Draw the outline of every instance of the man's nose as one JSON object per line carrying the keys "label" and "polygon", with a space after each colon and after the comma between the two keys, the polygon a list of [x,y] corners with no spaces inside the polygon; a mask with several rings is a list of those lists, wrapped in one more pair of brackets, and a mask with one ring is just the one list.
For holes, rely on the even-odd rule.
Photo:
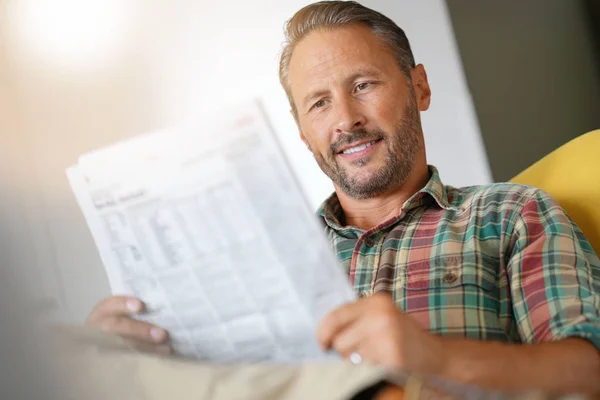
{"label": "man's nose", "polygon": [[360,108],[353,99],[342,99],[337,102],[336,107],[336,119],[334,127],[336,134],[353,131],[364,126],[366,122],[366,118]]}

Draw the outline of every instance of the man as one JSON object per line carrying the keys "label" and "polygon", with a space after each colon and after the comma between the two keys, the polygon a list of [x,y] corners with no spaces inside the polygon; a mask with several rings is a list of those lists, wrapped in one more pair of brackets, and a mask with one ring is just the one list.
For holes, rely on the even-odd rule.
{"label": "man", "polygon": [[[427,164],[419,112],[429,108],[431,92],[423,65],[416,65],[405,33],[384,15],[352,2],[322,2],[305,7],[287,23],[287,43],[280,61],[280,76],[302,139],[320,166],[333,182],[336,191],[318,210],[326,232],[356,291],[364,298],[333,311],[322,323],[317,334],[324,349],[332,348],[347,358],[413,371],[510,391],[535,388],[550,393],[580,392],[600,394],[600,262],[583,235],[551,197],[534,188],[505,184],[457,189],[442,185],[438,171]],[[100,303],[87,322],[130,339],[137,346],[161,353],[169,352],[166,331],[129,318],[129,314],[141,312],[144,305],[138,300],[113,296]]]}

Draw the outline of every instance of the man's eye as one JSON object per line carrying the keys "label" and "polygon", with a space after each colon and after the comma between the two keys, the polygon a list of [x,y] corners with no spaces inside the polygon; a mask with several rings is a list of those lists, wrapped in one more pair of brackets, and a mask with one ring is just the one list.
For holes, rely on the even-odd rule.
{"label": "man's eye", "polygon": [[324,106],[325,105],[325,101],[324,100],[320,100],[316,102],[313,106],[313,108],[320,108]]}
{"label": "man's eye", "polygon": [[370,83],[368,82],[365,82],[361,83],[356,86],[356,90],[358,91],[362,91],[366,89],[370,86]]}

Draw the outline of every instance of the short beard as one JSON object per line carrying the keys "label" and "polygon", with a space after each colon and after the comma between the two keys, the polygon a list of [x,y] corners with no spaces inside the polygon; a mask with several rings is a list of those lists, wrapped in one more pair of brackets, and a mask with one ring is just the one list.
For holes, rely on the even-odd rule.
{"label": "short beard", "polygon": [[[364,128],[358,129],[351,133],[339,137],[331,146],[325,157],[319,153],[313,153],[320,168],[333,182],[339,189],[352,198],[357,199],[363,199],[372,198],[388,191],[399,187],[405,183],[413,169],[422,146],[420,138],[420,117],[418,113],[414,91],[411,86],[409,98],[405,112],[393,135],[387,133],[379,129],[368,131]],[[338,164],[336,156],[342,146],[361,140],[375,141],[380,139],[385,144],[387,151],[387,156],[385,164],[381,169],[373,173],[365,179],[359,179],[360,171],[353,176],[349,175],[347,170]],[[367,157],[354,162],[356,167],[365,167],[369,161]]]}

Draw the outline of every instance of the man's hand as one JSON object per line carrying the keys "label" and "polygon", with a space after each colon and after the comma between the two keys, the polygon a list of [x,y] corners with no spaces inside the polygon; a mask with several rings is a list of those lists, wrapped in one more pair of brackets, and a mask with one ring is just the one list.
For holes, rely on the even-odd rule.
{"label": "man's hand", "polygon": [[139,299],[123,296],[112,296],[104,299],[97,305],[88,317],[86,321],[86,325],[95,327],[109,333],[115,334],[125,339],[134,347],[139,350],[164,355],[170,354],[172,350],[167,341],[168,335],[165,330],[143,321],[137,321],[129,316],[140,313],[144,311],[144,305]]}
{"label": "man's hand", "polygon": [[440,338],[424,330],[410,317],[402,313],[388,294],[377,294],[372,297],[342,306],[326,316],[318,330],[318,338],[321,345],[324,349],[332,348],[348,359],[352,353],[358,353],[363,360],[375,364],[408,370],[415,372],[436,374],[442,371],[444,362]]}
{"label": "man's hand", "polygon": [[318,339],[325,350],[332,348],[347,358],[355,351],[367,362],[395,368],[400,368],[416,373],[438,375],[459,382],[475,384],[488,389],[497,389],[507,392],[521,392],[534,390],[549,394],[566,394],[581,393],[600,399],[600,354],[591,342],[578,338],[568,338],[552,342],[531,345],[511,344],[494,341],[444,338],[424,331],[410,317],[399,310],[389,295],[377,294],[369,298],[340,307],[325,318],[318,330]]}

